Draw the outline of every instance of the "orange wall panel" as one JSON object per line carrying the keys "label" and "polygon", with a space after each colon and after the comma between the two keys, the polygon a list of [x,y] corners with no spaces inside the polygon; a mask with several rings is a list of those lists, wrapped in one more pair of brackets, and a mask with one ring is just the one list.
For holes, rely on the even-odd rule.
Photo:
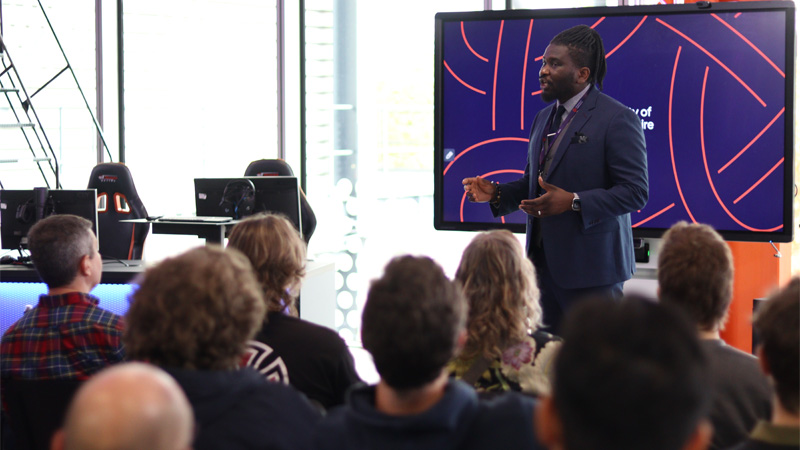
{"label": "orange wall panel", "polygon": [[734,294],[729,313],[729,317],[725,330],[721,333],[723,338],[728,344],[748,353],[752,351],[752,329],[751,320],[754,299],[767,297],[775,288],[787,284],[791,276],[791,244],[776,244],[782,257],[775,257],[776,252],[769,243],[739,242],[728,242],[733,255],[735,268],[734,281]]}

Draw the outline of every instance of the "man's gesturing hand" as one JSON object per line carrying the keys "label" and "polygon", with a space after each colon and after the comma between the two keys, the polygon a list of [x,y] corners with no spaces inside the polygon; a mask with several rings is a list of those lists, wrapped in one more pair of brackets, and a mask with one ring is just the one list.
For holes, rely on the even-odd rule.
{"label": "man's gesturing hand", "polygon": [[496,187],[493,183],[479,176],[467,178],[462,180],[467,198],[470,202],[475,202],[482,203],[490,201],[495,196]]}
{"label": "man's gesturing hand", "polygon": [[538,179],[539,184],[546,193],[537,198],[533,199],[527,199],[522,201],[519,208],[528,214],[537,217],[544,217],[556,215],[571,210],[574,195],[554,185],[546,183],[541,176]]}

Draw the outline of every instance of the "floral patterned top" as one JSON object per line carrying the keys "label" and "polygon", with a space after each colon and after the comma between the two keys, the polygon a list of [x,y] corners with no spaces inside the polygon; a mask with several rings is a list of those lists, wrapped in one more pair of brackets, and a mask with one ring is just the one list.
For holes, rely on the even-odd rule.
{"label": "floral patterned top", "polygon": [[[534,395],[549,394],[551,385],[550,378],[555,356],[560,348],[563,341],[558,337],[541,330],[537,330],[521,342],[506,349],[500,359],[491,362],[489,366],[474,384],[475,389],[479,392],[519,391]],[[471,367],[475,359],[464,361],[455,358],[449,363],[448,368],[450,375],[460,379]]]}

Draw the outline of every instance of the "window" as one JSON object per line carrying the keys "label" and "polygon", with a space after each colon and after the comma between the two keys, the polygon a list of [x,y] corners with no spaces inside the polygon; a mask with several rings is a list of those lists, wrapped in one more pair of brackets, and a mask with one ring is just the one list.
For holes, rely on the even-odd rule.
{"label": "window", "polygon": [[[13,63],[20,78],[15,77],[11,71],[0,78],[3,88],[20,87],[19,81],[32,99],[33,110],[27,110],[35,123],[34,110],[43,127],[44,134],[17,128],[0,127],[0,182],[5,189],[28,189],[34,186],[49,186],[55,188],[55,175],[46,162],[42,164],[44,175],[39,170],[26,140],[30,140],[37,157],[45,157],[39,138],[46,148],[52,148],[60,167],[60,182],[64,188],[85,189],[91,168],[96,164],[96,133],[91,117],[69,71],[62,73],[39,92],[35,93],[67,66],[38,2],[13,2],[2,4],[2,34],[8,53],[3,59],[1,71]],[[90,104],[94,110],[96,92],[94,2],[48,2],[45,11]],[[13,94],[3,94],[3,100],[0,104],[0,124],[17,123],[17,113],[20,122],[28,122],[19,99]],[[24,92],[20,92],[20,99],[25,100]]]}
{"label": "window", "polygon": [[415,0],[387,6],[380,2],[310,0],[306,2],[305,28],[307,193],[318,219],[318,227],[310,242],[310,252],[318,258],[330,258],[336,262],[337,311],[336,324],[340,334],[346,341],[357,341],[361,312],[370,280],[381,275],[383,267],[391,257],[406,253],[430,255],[450,273],[454,273],[464,247],[472,236],[465,233],[436,232],[433,228],[433,84],[434,16],[437,11],[483,10],[483,1],[445,1]]}
{"label": "window", "polygon": [[[124,4],[126,160],[132,172],[139,194],[150,214],[194,213],[194,177],[235,177],[243,175],[252,160],[277,157],[276,3],[257,0],[198,0],[168,1],[141,0]],[[145,253],[148,259],[159,259],[198,243],[196,238],[156,235],[147,238]]]}

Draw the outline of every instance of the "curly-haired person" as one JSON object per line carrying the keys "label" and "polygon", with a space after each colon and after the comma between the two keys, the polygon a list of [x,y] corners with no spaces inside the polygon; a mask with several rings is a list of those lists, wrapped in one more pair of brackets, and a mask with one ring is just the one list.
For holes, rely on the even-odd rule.
{"label": "curly-haired person", "polygon": [[254,369],[238,367],[248,340],[254,336],[262,322],[266,311],[260,287],[246,258],[237,251],[208,246],[194,249],[175,257],[167,259],[145,272],[126,315],[126,327],[123,338],[130,359],[146,361],[161,367],[176,379],[185,392],[193,408],[197,423],[197,433],[194,449],[301,449],[310,446],[310,431],[319,418],[318,412],[308,401],[290,387],[268,382]]}
{"label": "curly-haired person", "polygon": [[481,391],[490,392],[513,390],[537,395],[550,392],[549,376],[554,359],[562,340],[541,329],[542,310],[539,304],[539,295],[534,268],[516,237],[507,230],[494,230],[478,234],[464,250],[455,278],[460,282],[469,305],[466,344],[449,366],[451,373]]}

